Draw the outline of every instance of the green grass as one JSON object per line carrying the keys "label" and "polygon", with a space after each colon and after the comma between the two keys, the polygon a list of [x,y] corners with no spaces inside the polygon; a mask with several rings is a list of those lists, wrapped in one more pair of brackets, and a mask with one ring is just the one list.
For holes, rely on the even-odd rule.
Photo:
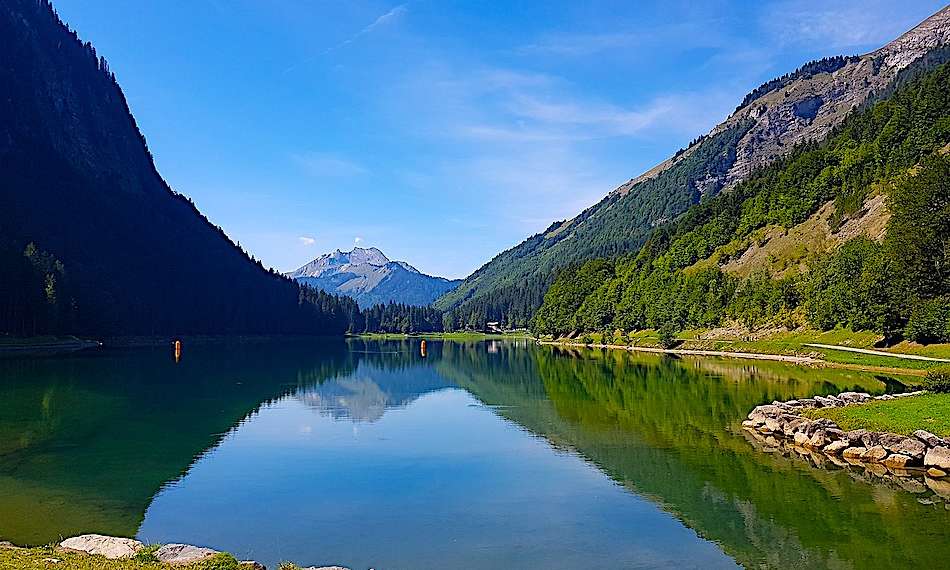
{"label": "green grass", "polygon": [[[8,548],[0,547],[0,570],[42,569],[73,570],[169,570],[173,569],[206,570],[236,570],[240,568],[237,560],[229,554],[222,553],[198,563],[186,566],[165,564],[158,562],[152,557],[144,556],[139,559],[109,560],[100,556],[91,556],[79,553],[61,552],[52,547],[26,548]],[[46,559],[58,559],[58,563],[47,562]]]}
{"label": "green grass", "polygon": [[[864,354],[805,346],[809,343],[837,345],[856,348],[872,349],[881,336],[872,332],[837,329],[829,331],[816,331],[812,330],[777,332],[766,337],[751,339],[741,336],[725,336],[721,338],[702,338],[709,329],[692,329],[680,332],[675,336],[681,343],[675,348],[695,350],[704,350],[799,356],[814,356],[830,364],[877,369],[906,370],[910,374],[917,374],[940,365],[942,363],[912,360],[895,357]],[[572,342],[582,342],[586,337],[596,344],[617,344],[661,349],[660,337],[655,330],[643,330],[626,333],[622,342],[612,335],[604,342],[604,335],[597,333],[582,334]],[[950,358],[950,344],[924,346],[904,342],[888,350],[892,352],[912,354],[941,358]]]}
{"label": "green grass", "polygon": [[856,406],[807,410],[804,415],[813,418],[826,418],[834,420],[843,430],[864,429],[910,435],[916,430],[923,429],[944,437],[950,436],[950,394],[924,394],[924,395],[892,400],[878,401]]}

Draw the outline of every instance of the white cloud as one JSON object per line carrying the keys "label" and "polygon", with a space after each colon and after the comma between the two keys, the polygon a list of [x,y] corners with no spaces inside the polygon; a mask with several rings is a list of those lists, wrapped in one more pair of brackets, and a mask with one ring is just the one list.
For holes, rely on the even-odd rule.
{"label": "white cloud", "polygon": [[363,242],[363,238],[358,236],[354,238],[354,244],[358,245],[359,244],[362,242]]}
{"label": "white cloud", "polygon": [[[763,14],[763,27],[773,33],[781,43],[803,45],[811,44],[834,50],[843,50],[849,48],[878,48],[918,23],[919,16],[909,12],[904,4],[890,0],[870,0],[858,1],[836,0],[787,0],[770,6]],[[933,12],[941,6],[936,4]]]}
{"label": "white cloud", "polygon": [[315,238],[308,236],[301,236],[297,238],[301,245],[308,247],[313,246],[316,242]]}
{"label": "white cloud", "polygon": [[284,69],[283,73],[288,73],[321,57],[329,54],[353,43],[360,38],[371,33],[397,19],[408,11],[408,4],[404,3],[396,6],[374,19],[371,23],[367,25],[352,35],[336,44],[331,46],[314,56],[307,58]]}
{"label": "white cloud", "polygon": [[335,179],[352,178],[366,174],[368,170],[361,165],[355,162],[331,153],[308,152],[306,153],[292,155],[293,161],[310,175],[319,178],[330,178]]}

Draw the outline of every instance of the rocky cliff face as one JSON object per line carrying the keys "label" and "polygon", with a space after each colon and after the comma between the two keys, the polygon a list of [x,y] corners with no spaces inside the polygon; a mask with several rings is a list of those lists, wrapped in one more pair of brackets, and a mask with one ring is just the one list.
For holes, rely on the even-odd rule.
{"label": "rocky cliff face", "polygon": [[[950,5],[877,51],[853,58],[834,72],[808,74],[764,93],[741,106],[728,118],[706,136],[711,137],[750,120],[750,126],[736,146],[734,163],[723,172],[702,182],[701,194],[733,186],[755,169],[783,156],[796,145],[809,140],[821,140],[852,111],[889,86],[900,72],[936,48],[950,44]],[[645,175],[634,179],[618,188],[616,192],[625,193],[647,178],[656,176],[677,162],[686,159],[698,146],[698,142],[676,158],[666,161]]]}
{"label": "rocky cliff face", "polygon": [[286,275],[310,286],[327,292],[345,295],[353,298],[364,308],[376,304],[393,302],[421,306],[429,305],[437,298],[455,287],[460,282],[423,274],[406,262],[392,261],[377,248],[355,248],[348,252],[337,250],[319,257]]}

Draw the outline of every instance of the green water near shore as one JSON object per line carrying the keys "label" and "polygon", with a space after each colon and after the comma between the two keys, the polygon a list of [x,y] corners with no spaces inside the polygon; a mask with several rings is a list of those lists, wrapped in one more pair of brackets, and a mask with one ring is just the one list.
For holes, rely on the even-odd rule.
{"label": "green water near shore", "polygon": [[755,451],[738,425],[755,404],[854,389],[875,393],[902,388],[897,379],[847,370],[809,369],[776,363],[694,358],[537,346],[528,341],[428,342],[427,358],[421,358],[417,339],[389,341],[350,340],[194,347],[176,364],[169,351],[157,348],[97,351],[56,358],[0,361],[0,539],[38,545],[84,531],[136,536],[154,542],[181,541],[207,545],[272,564],[279,560],[385,568],[568,567],[695,567],[854,568],[939,567],[950,553],[950,513],[943,504],[923,505],[910,493],[856,479],[852,472],[814,469],[806,463]]}

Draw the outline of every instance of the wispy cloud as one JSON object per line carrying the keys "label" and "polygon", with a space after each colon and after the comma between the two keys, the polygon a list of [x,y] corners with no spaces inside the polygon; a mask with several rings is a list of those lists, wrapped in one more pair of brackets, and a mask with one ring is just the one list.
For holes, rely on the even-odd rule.
{"label": "wispy cloud", "polygon": [[352,35],[334,45],[328,47],[314,56],[306,59],[288,67],[284,71],[285,74],[317,59],[352,44],[362,37],[370,34],[382,27],[399,18],[408,11],[408,3],[404,3],[394,7],[386,12],[380,15],[371,22]]}
{"label": "wispy cloud", "polygon": [[549,35],[529,44],[520,47],[516,51],[527,54],[570,56],[585,56],[609,50],[631,47],[640,43],[642,35],[626,32],[613,32],[593,34],[563,34]]}
{"label": "wispy cloud", "polygon": [[614,137],[634,137],[660,129],[694,135],[710,128],[725,117],[735,95],[731,93],[689,92],[655,96],[648,100],[626,106],[577,93],[577,87],[563,79],[550,75],[499,68],[469,69],[463,76],[449,68],[432,67],[413,78],[409,93],[399,94],[411,100],[425,101],[427,118],[433,134],[477,141],[515,144],[584,141]]}
{"label": "wispy cloud", "polygon": [[409,10],[406,4],[400,4],[379,16],[372,22],[348,38],[333,46],[326,49],[321,55],[325,55],[331,52],[351,44],[361,37],[371,33],[390,22],[398,18]]}
{"label": "wispy cloud", "polygon": [[368,170],[360,164],[334,154],[317,152],[309,152],[292,155],[292,159],[296,164],[310,175],[317,178],[339,179],[352,178],[366,174]]}
{"label": "wispy cloud", "polygon": [[354,244],[357,245],[358,245],[363,242],[363,238],[359,236],[356,236],[354,239]]}
{"label": "wispy cloud", "polygon": [[297,239],[300,244],[306,247],[312,246],[316,243],[316,239],[312,237],[308,236],[299,236]]}
{"label": "wispy cloud", "polygon": [[763,27],[770,30],[781,43],[802,45],[811,44],[839,50],[850,48],[858,49],[879,47],[917,23],[907,12],[901,3],[890,0],[869,0],[861,2],[838,0],[787,0],[770,6],[763,14]]}

